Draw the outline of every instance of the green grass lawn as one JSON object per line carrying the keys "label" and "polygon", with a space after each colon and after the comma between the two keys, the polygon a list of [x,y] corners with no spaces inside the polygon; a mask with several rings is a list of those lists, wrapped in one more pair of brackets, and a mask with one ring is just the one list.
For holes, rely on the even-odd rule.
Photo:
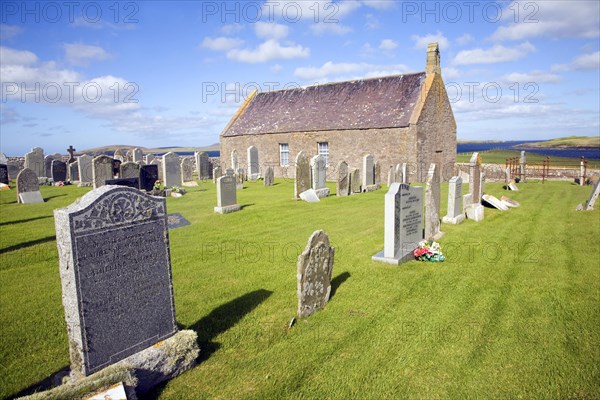
{"label": "green grass lawn", "polygon": [[[514,150],[490,150],[479,152],[483,163],[496,164],[505,165],[507,158],[518,157],[520,156],[520,151]],[[581,159],[579,158],[557,157],[550,157],[550,167],[557,166],[559,167],[569,165],[569,168],[576,168],[573,166],[579,166]],[[546,157],[542,155],[529,152],[526,152],[526,158],[528,163],[541,164]],[[457,153],[456,161],[460,163],[468,163],[473,153]],[[588,159],[587,168],[598,169],[600,168],[600,160],[596,160]]]}
{"label": "green grass lawn", "polygon": [[[292,200],[294,183],[278,179],[276,186],[265,188],[261,182],[250,182],[237,195],[242,211],[225,215],[214,214],[216,195],[212,182],[203,182],[181,199],[167,199],[168,213],[181,213],[192,225],[169,231],[177,318],[181,327],[198,331],[201,354],[199,365],[154,392],[149,398],[172,399],[294,398],[369,399],[482,399],[598,399],[600,392],[600,211],[576,212],[575,207],[586,200],[591,189],[566,182],[522,183],[519,191],[507,194],[523,206],[504,212],[486,208],[484,221],[442,226],[446,234],[440,241],[448,259],[443,263],[410,262],[396,267],[371,261],[371,256],[383,248],[384,190],[344,198],[330,197],[314,204]],[[69,365],[52,209],[66,206],[90,189],[71,187],[42,187],[45,204],[16,205],[14,190],[0,192],[0,310],[1,398],[14,394]],[[296,258],[313,231],[324,228],[336,248],[332,297],[325,309],[286,328],[296,312]],[[500,183],[486,183],[486,192],[498,196],[506,193]],[[447,184],[442,184],[442,216],[446,209]]]}

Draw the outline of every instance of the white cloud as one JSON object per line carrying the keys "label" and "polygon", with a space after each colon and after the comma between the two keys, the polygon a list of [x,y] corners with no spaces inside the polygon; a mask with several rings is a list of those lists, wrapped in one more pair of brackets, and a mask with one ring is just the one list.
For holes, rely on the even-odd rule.
{"label": "white cloud", "polygon": [[20,26],[16,25],[0,24],[0,39],[3,40],[8,40],[18,35],[23,32],[23,30]]}
{"label": "white cloud", "polygon": [[274,23],[262,22],[258,21],[254,25],[255,32],[257,37],[265,39],[271,39],[280,40],[288,36],[289,30],[288,26],[282,24]]}
{"label": "white cloud", "polygon": [[288,59],[305,58],[310,55],[310,49],[303,47],[300,45],[290,44],[287,46],[282,45],[277,41],[272,39],[271,38],[254,49],[232,49],[227,52],[227,58],[236,61],[248,63],[259,63],[266,62],[277,59]]}
{"label": "white cloud", "polygon": [[535,51],[535,47],[529,42],[525,42],[515,47],[507,47],[500,45],[495,45],[491,48],[487,49],[478,48],[470,50],[463,50],[458,53],[452,62],[453,65],[484,64],[491,64],[514,61],[523,58],[528,54]]}
{"label": "white cloud", "polygon": [[581,55],[575,58],[571,63],[567,64],[556,64],[551,67],[554,72],[558,72],[574,70],[585,70],[600,69],[600,50],[595,52]]}
{"label": "white cloud", "polygon": [[452,67],[446,67],[442,69],[442,76],[444,80],[448,81],[456,79],[461,75],[460,71],[456,68]]}
{"label": "white cloud", "polygon": [[449,46],[449,40],[439,31],[434,34],[429,34],[422,36],[416,35],[412,35],[411,38],[415,43],[415,48],[420,49],[426,49],[429,43],[437,42],[439,46],[440,50],[446,50]]}
{"label": "white cloud", "polygon": [[398,47],[398,44],[394,41],[391,39],[386,39],[382,40],[379,46],[380,49],[385,50],[392,50]]}
{"label": "white cloud", "polygon": [[[354,78],[391,75],[405,73],[409,69],[404,65],[379,65],[364,63],[336,63],[329,61],[324,64],[320,67],[300,67],[295,69],[294,74],[297,77],[309,81],[315,80],[322,81],[330,80],[333,76],[337,76],[336,80]],[[346,78],[339,77],[344,75]]]}
{"label": "white cloud", "polygon": [[280,64],[276,64],[272,66],[271,65],[270,70],[275,74],[277,74],[283,70],[283,68]]}
{"label": "white cloud", "polygon": [[600,1],[541,1],[513,2],[504,9],[503,18],[509,24],[500,27],[493,33],[492,40],[520,40],[537,37],[559,38],[566,37],[593,38],[600,36]]}
{"label": "white cloud", "polygon": [[315,35],[320,35],[324,34],[329,33],[341,36],[346,34],[352,31],[352,27],[338,23],[330,23],[320,22],[318,23],[311,24],[310,29]]}
{"label": "white cloud", "polygon": [[521,73],[515,72],[505,75],[503,78],[504,81],[509,82],[530,83],[528,82],[539,83],[556,83],[560,82],[560,76],[548,72],[538,71],[533,71],[529,73]]}
{"label": "white cloud", "polygon": [[380,27],[380,23],[378,19],[372,14],[366,14],[365,17],[366,21],[365,23],[365,27],[370,30],[374,30],[379,28]]}
{"label": "white cloud", "polygon": [[[33,64],[38,62],[37,56],[32,52],[28,51],[16,50],[8,47],[0,46],[0,62],[2,66],[7,65],[28,65]],[[3,80],[7,80],[6,79],[3,75]]]}
{"label": "white cloud", "polygon": [[244,29],[244,25],[237,23],[233,23],[235,24],[229,24],[223,25],[220,29],[220,30],[223,34],[230,35],[237,33]]}
{"label": "white cloud", "polygon": [[240,39],[235,38],[219,37],[213,38],[209,37],[205,37],[201,43],[201,47],[207,48],[211,50],[218,51],[226,51],[243,45],[244,41]]}
{"label": "white cloud", "polygon": [[69,64],[79,66],[84,66],[93,61],[103,61],[111,58],[112,56],[102,48],[97,46],[81,44],[81,43],[67,43],[63,45],[65,52],[65,58]]}
{"label": "white cloud", "polygon": [[467,33],[464,34],[456,39],[457,44],[461,45],[461,46],[469,43],[474,40],[473,36]]}
{"label": "white cloud", "polygon": [[[185,130],[201,128],[216,123],[204,117],[167,117],[145,112],[139,100],[139,88],[137,84],[120,77],[105,75],[89,79],[75,70],[58,68],[55,61],[41,62],[33,52],[0,47],[0,74],[4,83],[1,88],[1,96],[9,101],[68,107],[87,116],[106,121],[115,131],[145,134],[165,134]],[[12,121],[15,117],[8,107],[6,112],[3,105],[2,113],[9,112],[2,117],[4,124]],[[28,92],[21,92],[24,88]]]}

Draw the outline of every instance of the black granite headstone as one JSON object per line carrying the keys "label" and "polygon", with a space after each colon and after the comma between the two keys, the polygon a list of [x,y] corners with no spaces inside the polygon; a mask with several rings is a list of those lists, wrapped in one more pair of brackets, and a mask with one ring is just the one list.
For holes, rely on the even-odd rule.
{"label": "black granite headstone", "polygon": [[131,188],[108,186],[103,186],[88,193],[77,202],[54,212],[65,313],[67,324],[72,368],[77,373],[89,375],[170,337],[177,332],[173,294],[166,207],[165,199],[153,197]]}
{"label": "black granite headstone", "polygon": [[5,164],[0,164],[0,183],[9,184],[8,170],[8,166]]}
{"label": "black granite headstone", "polygon": [[53,160],[51,165],[52,167],[51,174],[52,172],[52,178],[54,182],[61,182],[66,181],[67,177],[67,166],[65,162],[58,160]]}
{"label": "black granite headstone", "polygon": [[113,176],[119,176],[120,178],[120,170],[121,160],[115,159],[113,157]]}
{"label": "black granite headstone", "polygon": [[105,180],[105,184],[108,185],[113,185],[129,187],[137,189],[139,188],[139,179],[137,178],[121,178],[117,179]]}
{"label": "black granite headstone", "polygon": [[144,165],[140,167],[140,177],[139,188],[144,190],[149,191],[153,190],[155,182],[159,180],[158,173],[158,165]]}

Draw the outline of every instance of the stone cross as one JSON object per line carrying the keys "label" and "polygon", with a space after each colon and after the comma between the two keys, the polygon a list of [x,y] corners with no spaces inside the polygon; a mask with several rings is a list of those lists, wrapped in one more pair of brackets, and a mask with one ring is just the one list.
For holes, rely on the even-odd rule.
{"label": "stone cross", "polygon": [[68,161],[68,163],[71,163],[75,161],[74,154],[74,153],[76,150],[71,144],[67,150],[68,154],[69,152],[70,157]]}
{"label": "stone cross", "polygon": [[427,176],[426,187],[425,212],[425,239],[429,241],[438,239],[443,236],[443,232],[440,231],[440,181],[440,171],[436,164],[431,163]]}
{"label": "stone cross", "polygon": [[323,308],[328,301],[331,293],[331,282],[334,263],[334,259],[335,249],[330,246],[329,238],[323,230],[314,231],[309,239],[306,247],[302,253],[298,256],[297,273],[298,313],[299,318],[306,317]]}

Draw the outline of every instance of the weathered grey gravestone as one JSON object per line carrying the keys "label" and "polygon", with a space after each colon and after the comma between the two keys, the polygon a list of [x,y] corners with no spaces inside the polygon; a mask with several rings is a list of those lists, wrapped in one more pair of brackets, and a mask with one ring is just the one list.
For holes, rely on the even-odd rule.
{"label": "weathered grey gravestone", "polygon": [[298,256],[297,273],[298,317],[306,317],[323,308],[328,301],[331,293],[331,282],[334,263],[335,248],[331,247],[327,234],[323,230],[318,230],[313,233],[309,239],[307,245],[302,253]]}
{"label": "weathered grey gravestone", "polygon": [[220,166],[216,166],[213,170],[213,183],[217,184],[216,183],[217,179],[221,177],[222,175],[222,170]]}
{"label": "weathered grey gravestone", "polygon": [[44,153],[43,149],[39,147],[35,147],[30,152],[25,154],[25,160],[24,167],[33,171],[39,177],[45,177],[44,160]]}
{"label": "weathered grey gravestone", "polygon": [[0,164],[5,164],[5,166],[8,162],[8,159],[6,155],[4,153],[0,152]]}
{"label": "weathered grey gravestone", "polygon": [[348,196],[350,192],[350,177],[348,169],[348,165],[345,161],[341,161],[338,165],[338,177],[336,187],[336,196]]}
{"label": "weathered grey gravestone", "polygon": [[162,162],[160,158],[158,157],[156,157],[151,163],[151,165],[157,165],[158,169],[158,176],[160,181],[162,182],[164,178],[164,172],[162,166]]}
{"label": "weathered grey gravestone", "polygon": [[231,154],[231,167],[234,171],[238,171],[239,167],[239,160],[237,150],[234,149]]}
{"label": "weathered grey gravestone", "polygon": [[361,193],[361,187],[360,170],[355,168],[351,170],[350,175],[351,192],[352,194]]}
{"label": "weathered grey gravestone", "polygon": [[374,184],[375,180],[374,173],[374,160],[372,155],[368,154],[363,157],[362,174],[362,190],[365,192],[369,191],[374,190]]}
{"label": "weathered grey gravestone", "polygon": [[401,184],[402,183],[408,184],[409,182],[408,165],[407,163],[403,163],[401,164],[402,180]]}
{"label": "weathered grey gravestone", "polygon": [[195,152],[196,162],[196,167],[199,179],[202,180],[207,180],[211,178],[211,164],[209,156],[206,152]]}
{"label": "weathered grey gravestone", "polygon": [[470,160],[470,171],[469,184],[470,204],[466,204],[466,210],[467,218],[476,221],[482,221],[484,218],[484,208],[481,204],[481,197],[482,193],[481,184],[481,159],[478,152],[474,152]]}
{"label": "weathered grey gravestone", "polygon": [[114,152],[113,158],[122,162],[126,162],[126,156],[122,149],[116,149]]}
{"label": "weathered grey gravestone", "polygon": [[449,181],[448,200],[447,215],[443,217],[442,222],[449,224],[459,224],[464,221],[465,217],[464,215],[462,202],[463,198],[462,191],[462,178],[459,176],[453,176]]}
{"label": "weathered grey gravestone", "polygon": [[145,156],[146,165],[150,164],[154,161],[155,157],[153,154],[149,154]]}
{"label": "weathered grey gravestone", "polygon": [[419,243],[423,237],[423,223],[422,219],[423,197],[423,192],[422,187],[410,186],[406,184],[393,183],[385,196],[384,231],[384,249],[372,257],[373,260],[397,265],[403,262],[414,259],[413,250],[417,248]]}
{"label": "weathered grey gravestone", "polygon": [[72,182],[79,181],[79,166],[78,168],[79,163],[77,159],[68,165],[69,179]]}
{"label": "weathered grey gravestone", "polygon": [[78,186],[90,186],[93,181],[93,171],[92,162],[93,158],[86,154],[79,156],[77,160],[79,172],[79,178],[80,182]]}
{"label": "weathered grey gravestone", "polygon": [[6,164],[0,164],[0,183],[6,184],[7,185],[9,184],[8,167]]}
{"label": "weathered grey gravestone", "polygon": [[132,150],[127,150],[125,154],[125,162],[133,162],[133,154]]}
{"label": "weathered grey gravestone", "polygon": [[119,175],[121,179],[135,178],[139,178],[140,170],[140,164],[136,163],[132,161],[133,162],[126,162],[121,164],[120,167],[120,173]]}
{"label": "weathered grey gravestone", "polygon": [[57,158],[57,154],[52,154],[54,155],[49,155],[44,158],[44,176],[48,178],[52,178],[52,162],[55,160],[61,160],[62,158],[59,154]]}
{"label": "weathered grey gravestone", "polygon": [[521,151],[521,153],[519,163],[520,163],[519,168],[520,181],[525,183],[526,179],[526,164],[527,166],[526,157],[526,153],[525,151]]}
{"label": "weathered grey gravestone", "polygon": [[248,174],[248,180],[255,180],[259,177],[260,173],[260,169],[258,149],[254,146],[250,146],[247,150]]}
{"label": "weathered grey gravestone", "polygon": [[374,184],[379,188],[381,184],[381,163],[378,161],[377,160],[374,164],[375,176],[375,180]]}
{"label": "weathered grey gravestone", "polygon": [[274,172],[273,167],[269,166],[268,166],[265,171],[264,182],[264,186],[273,186],[274,180]]}
{"label": "weathered grey gravestone", "polygon": [[600,194],[600,178],[596,183],[584,207],[584,210],[589,211],[594,209],[594,206],[596,201]]}
{"label": "weathered grey gravestone", "polygon": [[401,164],[397,164],[395,168],[394,182],[399,183],[404,183],[403,173]]}
{"label": "weathered grey gravestone", "polygon": [[236,189],[240,189],[240,190],[244,188],[245,175],[245,171],[243,168],[239,168],[235,174],[236,184]]}
{"label": "weathered grey gravestone", "polygon": [[92,161],[93,188],[96,189],[105,185],[105,181],[114,178],[113,171],[113,160],[110,156],[102,155],[101,156],[95,157]]}
{"label": "weathered grey gravestone", "polygon": [[7,164],[8,174],[9,179],[15,179],[22,168],[19,162],[15,161],[11,161],[9,160]]}
{"label": "weathered grey gravestone", "polygon": [[236,180],[232,169],[227,169],[225,176],[220,177],[217,181],[217,207],[213,208],[216,213],[224,214],[237,211],[242,207],[237,203],[236,186]]}
{"label": "weathered grey gravestone", "polygon": [[152,164],[148,165],[144,165],[140,167],[140,173],[139,188],[143,190],[149,191],[153,190],[155,184],[159,179],[158,169],[158,165]]}
{"label": "weathered grey gravestone", "polygon": [[193,179],[193,164],[192,160],[188,157],[183,157],[181,160],[181,167],[180,165],[181,170],[182,182],[191,182]]}
{"label": "weathered grey gravestone", "polygon": [[52,178],[54,182],[62,182],[66,181],[67,177],[67,167],[66,163],[60,160],[53,160],[51,166],[51,170]]}
{"label": "weathered grey gravestone", "polygon": [[395,169],[393,165],[392,165],[389,167],[388,174],[387,184],[389,188],[393,182],[394,184],[395,180]]}
{"label": "weathered grey gravestone", "polygon": [[324,155],[316,155],[311,160],[311,167],[312,187],[316,193],[319,198],[323,198],[329,196],[329,188],[326,187],[326,161]]}
{"label": "weathered grey gravestone", "polygon": [[132,161],[136,163],[143,162],[144,160],[143,155],[143,151],[139,148],[134,148],[132,152]]}
{"label": "weathered grey gravestone", "polygon": [[166,188],[170,188],[174,186],[181,186],[182,184],[181,167],[180,162],[180,158],[176,153],[170,152],[165,154],[162,158],[162,162],[164,186]]}
{"label": "weathered grey gravestone", "polygon": [[300,198],[300,194],[311,188],[311,172],[309,160],[306,156],[302,150],[296,155],[295,166],[295,175],[294,196],[295,200]]}
{"label": "weathered grey gravestone", "polygon": [[16,182],[17,192],[17,202],[25,204],[36,203],[43,203],[44,201],[39,190],[38,176],[35,172],[27,168],[25,168],[18,174]]}
{"label": "weathered grey gravestone", "polygon": [[[54,211],[63,301],[66,319],[72,372],[78,377],[89,375],[130,356],[138,356],[151,347],[154,351],[156,343],[166,340],[177,333],[170,260],[166,205],[165,199],[148,195],[134,189],[107,185],[88,193],[72,205]],[[136,376],[140,379],[147,379],[153,375],[160,375],[160,359],[146,359],[146,376]]]}
{"label": "weathered grey gravestone", "polygon": [[424,238],[429,241],[436,240],[442,237],[444,233],[440,231],[440,205],[441,201],[440,196],[440,171],[436,164],[430,164],[430,166],[427,177],[426,186],[425,211],[425,221]]}

